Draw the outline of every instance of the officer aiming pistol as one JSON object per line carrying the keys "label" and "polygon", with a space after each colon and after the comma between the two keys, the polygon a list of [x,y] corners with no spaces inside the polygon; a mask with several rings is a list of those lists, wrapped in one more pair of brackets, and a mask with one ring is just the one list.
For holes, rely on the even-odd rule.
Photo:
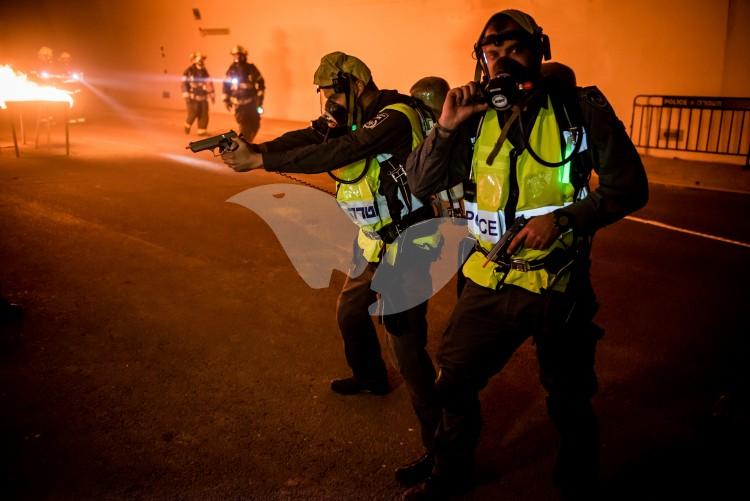
{"label": "officer aiming pistol", "polygon": [[231,130],[222,134],[193,142],[190,142],[186,149],[190,149],[194,153],[206,150],[212,150],[219,149],[219,154],[229,151],[234,151],[238,146],[238,144],[232,141],[232,138],[239,137],[235,131]]}

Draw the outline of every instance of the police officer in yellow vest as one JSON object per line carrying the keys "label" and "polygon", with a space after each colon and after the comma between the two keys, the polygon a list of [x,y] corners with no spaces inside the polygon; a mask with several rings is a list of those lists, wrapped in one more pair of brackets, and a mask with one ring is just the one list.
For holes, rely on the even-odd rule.
{"label": "police officer in yellow vest", "polygon": [[[269,171],[285,173],[329,173],[337,180],[337,202],[360,228],[356,244],[354,269],[365,267],[360,275],[347,277],[337,304],[337,321],[343,337],[346,359],[353,376],[331,381],[331,390],[346,395],[367,392],[382,396],[390,391],[385,364],[382,358],[378,339],[368,307],[376,301],[376,293],[369,288],[377,267],[393,264],[397,248],[390,244],[408,227],[435,215],[429,203],[411,196],[402,164],[423,138],[420,120],[409,97],[390,90],[379,90],[372,79],[370,69],[358,58],[338,51],[323,57],[314,77],[321,99],[322,115],[310,128],[289,132],[272,141],[250,145],[237,140],[238,150],[221,154],[226,164],[238,172],[262,167]],[[425,448],[431,449],[438,413],[431,393],[436,373],[427,351],[426,301],[404,312],[384,316],[384,323],[401,373],[411,394],[413,405],[422,427]],[[432,286],[425,278],[428,269],[405,269],[400,278],[414,287],[408,289],[426,299],[432,294],[416,289]],[[402,246],[399,252],[426,252],[436,247],[435,234],[416,235],[415,246]],[[408,262],[429,268],[429,260],[410,257]]]}
{"label": "police officer in yellow vest", "polygon": [[[438,356],[439,373],[435,390],[443,412],[436,436],[436,463],[431,476],[405,493],[405,499],[437,499],[467,490],[471,484],[473,455],[480,433],[479,393],[525,340],[533,337],[550,417],[561,436],[556,476],[565,499],[588,499],[595,495],[599,450],[597,423],[590,401],[597,387],[594,365],[595,343],[601,332],[591,321],[597,308],[589,276],[589,252],[594,232],[646,204],[649,188],[641,160],[607,100],[595,87],[579,88],[565,84],[572,72],[559,78],[542,78],[542,59],[549,59],[549,40],[531,16],[517,10],[505,10],[492,16],[482,31],[475,48],[481,80],[449,91],[438,126],[406,162],[409,185],[417,196],[439,191],[464,180],[469,229],[478,244],[462,269],[468,280],[454,312]],[[492,250],[509,228],[519,229],[527,221],[504,252],[489,260]],[[588,181],[592,167],[599,175],[599,188],[589,192]]]}

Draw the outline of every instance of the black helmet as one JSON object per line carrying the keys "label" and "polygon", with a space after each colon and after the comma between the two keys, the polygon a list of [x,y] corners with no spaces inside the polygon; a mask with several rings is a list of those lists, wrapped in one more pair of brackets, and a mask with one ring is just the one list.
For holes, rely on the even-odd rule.
{"label": "black helmet", "polygon": [[410,95],[418,99],[432,111],[435,117],[439,117],[447,94],[450,89],[449,83],[445,79],[434,76],[430,76],[419,79],[410,89]]}

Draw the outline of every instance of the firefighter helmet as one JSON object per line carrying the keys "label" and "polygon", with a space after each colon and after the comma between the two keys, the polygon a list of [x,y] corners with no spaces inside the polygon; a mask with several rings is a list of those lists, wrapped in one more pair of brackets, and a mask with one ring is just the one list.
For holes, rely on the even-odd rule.
{"label": "firefighter helmet", "polygon": [[46,46],[41,46],[37,53],[38,57],[38,58],[42,60],[49,61],[53,59],[53,50],[50,48]]}
{"label": "firefighter helmet", "polygon": [[190,61],[196,64],[201,63],[207,59],[207,56],[201,52],[199,51],[195,51],[197,52],[192,52],[190,55]]}
{"label": "firefighter helmet", "polygon": [[247,56],[249,54],[248,53],[247,49],[240,45],[235,45],[232,49],[230,53],[232,56],[241,55]]}

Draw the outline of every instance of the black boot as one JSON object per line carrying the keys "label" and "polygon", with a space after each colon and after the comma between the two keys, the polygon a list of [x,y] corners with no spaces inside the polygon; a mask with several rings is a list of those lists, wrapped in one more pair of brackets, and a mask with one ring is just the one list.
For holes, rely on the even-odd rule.
{"label": "black boot", "polygon": [[589,401],[578,402],[578,405],[572,405],[568,402],[561,402],[569,405],[563,405],[548,398],[548,406],[550,415],[560,434],[560,448],[554,476],[555,483],[559,486],[562,499],[566,501],[586,501],[598,499],[599,450],[600,446],[597,420]]}
{"label": "black boot", "polygon": [[350,378],[336,379],[332,380],[330,384],[331,390],[342,395],[352,395],[362,393],[370,393],[376,395],[387,395],[391,390],[390,386],[387,380],[377,381],[362,381],[358,380],[353,377],[349,377]]}
{"label": "black boot", "polygon": [[434,457],[429,452],[424,454],[416,460],[410,463],[403,465],[395,470],[395,479],[403,485],[408,486],[416,484],[425,480],[430,474],[434,465]]}

